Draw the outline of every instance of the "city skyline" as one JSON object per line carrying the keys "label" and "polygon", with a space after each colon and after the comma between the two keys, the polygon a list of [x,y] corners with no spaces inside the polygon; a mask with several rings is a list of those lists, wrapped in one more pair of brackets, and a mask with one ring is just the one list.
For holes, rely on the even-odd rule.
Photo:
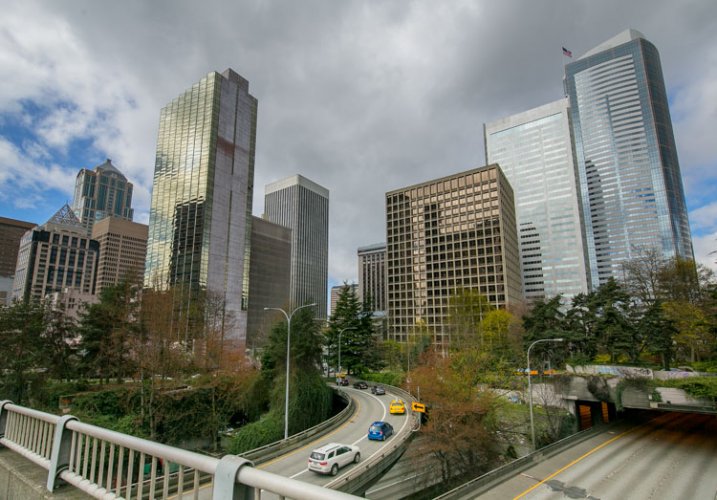
{"label": "city skyline", "polygon": [[[713,78],[717,38],[709,24],[711,3],[703,0],[680,9],[680,17],[670,16],[673,5],[635,4],[574,5],[559,12],[530,5],[495,6],[477,3],[436,8],[416,3],[405,9],[348,2],[339,5],[318,1],[324,16],[309,16],[297,7],[259,9],[244,4],[222,15],[242,27],[221,22],[212,9],[173,6],[170,17],[158,15],[160,7],[136,4],[131,7],[39,3],[10,6],[0,25],[6,30],[0,45],[11,56],[1,64],[6,73],[15,75],[0,87],[0,216],[41,223],[72,197],[75,173],[111,157],[134,186],[135,221],[147,224],[159,109],[200,75],[231,66],[252,82],[252,93],[260,100],[255,187],[298,172],[331,190],[329,285],[356,280],[356,248],[386,239],[382,197],[388,191],[484,164],[481,124],[561,98],[563,66],[599,43],[630,27],[640,30],[660,51],[685,187],[697,260],[714,268],[714,258],[706,254],[717,247],[716,147],[709,138],[715,105]],[[191,22],[195,29],[186,39],[168,29],[174,22]],[[511,37],[500,37],[495,30],[506,23],[517,28]],[[262,200],[255,196],[252,213],[260,216]],[[562,57],[561,45],[572,51],[573,59]],[[156,39],[156,27],[168,38]]]}

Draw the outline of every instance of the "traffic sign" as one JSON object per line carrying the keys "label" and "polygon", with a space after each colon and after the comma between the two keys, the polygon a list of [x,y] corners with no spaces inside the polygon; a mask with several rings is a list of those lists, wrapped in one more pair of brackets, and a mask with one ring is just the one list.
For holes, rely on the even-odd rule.
{"label": "traffic sign", "polygon": [[425,404],[420,403],[416,402],[413,402],[411,406],[412,410],[416,412],[425,413]]}

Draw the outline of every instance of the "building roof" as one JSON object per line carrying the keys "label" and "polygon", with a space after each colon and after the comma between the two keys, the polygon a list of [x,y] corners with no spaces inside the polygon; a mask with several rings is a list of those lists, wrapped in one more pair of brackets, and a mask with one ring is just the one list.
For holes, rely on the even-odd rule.
{"label": "building roof", "polygon": [[94,170],[101,170],[113,173],[125,180],[127,180],[125,176],[112,164],[110,159],[106,159],[104,163],[96,166]]}
{"label": "building roof", "polygon": [[645,36],[639,31],[632,29],[628,29],[593,48],[580,57],[578,60],[587,58],[598,53],[605,51],[639,38],[645,39]]}
{"label": "building roof", "polygon": [[84,227],[72,209],[66,202],[44,225],[56,225],[71,228],[75,228],[84,230]]}

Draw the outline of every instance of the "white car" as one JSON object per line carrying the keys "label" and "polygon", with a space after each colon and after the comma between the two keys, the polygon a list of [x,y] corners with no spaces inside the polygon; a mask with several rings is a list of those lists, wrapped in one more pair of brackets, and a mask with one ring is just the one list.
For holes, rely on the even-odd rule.
{"label": "white car", "polygon": [[308,460],[308,468],[316,472],[327,474],[336,475],[341,467],[351,463],[358,463],[360,460],[360,449],[355,446],[337,443],[331,443],[316,449],[312,452]]}

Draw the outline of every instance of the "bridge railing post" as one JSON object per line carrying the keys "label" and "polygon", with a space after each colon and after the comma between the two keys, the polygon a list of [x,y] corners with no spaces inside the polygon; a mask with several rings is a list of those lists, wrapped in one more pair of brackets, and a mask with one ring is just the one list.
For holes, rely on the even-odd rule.
{"label": "bridge railing post", "polygon": [[0,438],[4,437],[6,429],[7,424],[8,412],[5,408],[5,406],[12,403],[10,400],[4,400],[0,402]]}
{"label": "bridge railing post", "polygon": [[53,439],[47,483],[47,490],[52,492],[57,484],[58,478],[60,473],[69,467],[71,448],[72,431],[67,428],[67,422],[79,420],[75,417],[70,415],[65,415],[59,419],[56,425]]}
{"label": "bridge railing post", "polygon": [[226,455],[220,461],[217,467],[214,477],[214,483],[212,497],[215,500],[254,500],[255,497],[254,488],[237,482],[237,477],[240,469],[244,466],[253,467],[253,463],[246,459],[233,455]]}

